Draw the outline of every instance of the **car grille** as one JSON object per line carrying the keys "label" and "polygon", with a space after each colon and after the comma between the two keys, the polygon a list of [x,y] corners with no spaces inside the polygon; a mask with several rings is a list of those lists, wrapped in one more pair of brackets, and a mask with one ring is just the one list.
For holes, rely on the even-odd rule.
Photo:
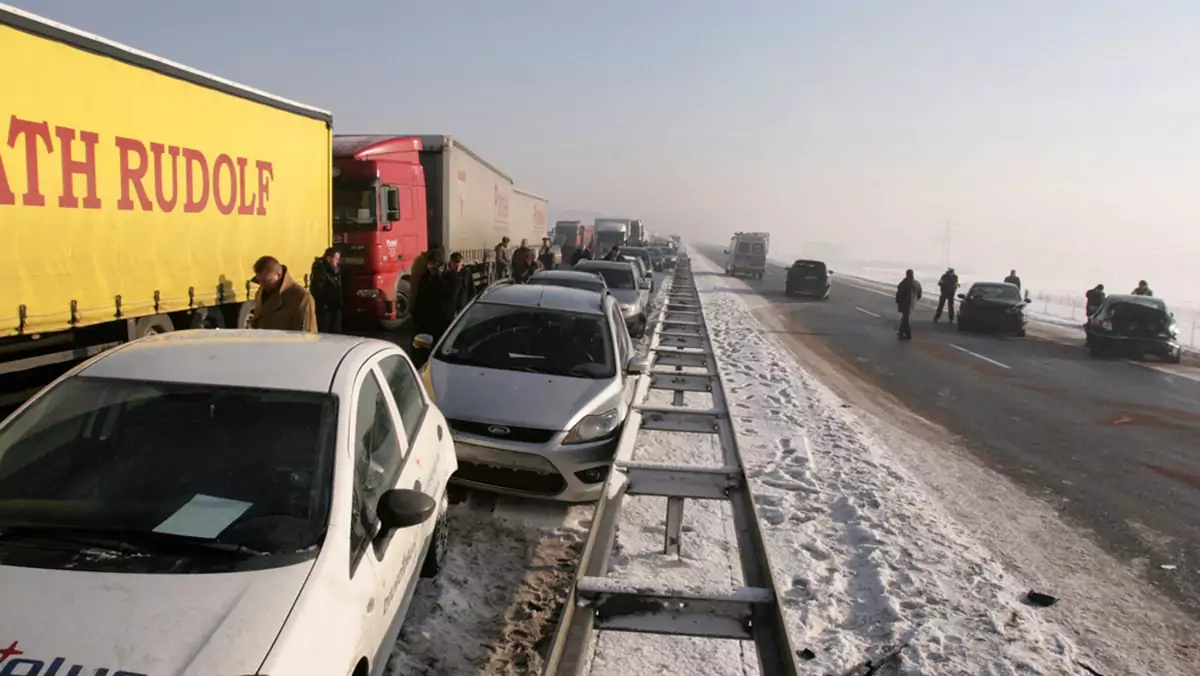
{"label": "car grille", "polygon": [[534,471],[503,468],[469,462],[459,461],[455,478],[460,480],[547,496],[558,495],[566,488],[566,480],[556,472],[549,474]]}
{"label": "car grille", "polygon": [[[547,442],[556,434],[558,430],[550,430],[512,426],[474,421],[451,419],[447,423],[453,430],[467,434],[515,442],[543,444]],[[507,434],[498,433],[488,428],[501,428],[509,430]]]}

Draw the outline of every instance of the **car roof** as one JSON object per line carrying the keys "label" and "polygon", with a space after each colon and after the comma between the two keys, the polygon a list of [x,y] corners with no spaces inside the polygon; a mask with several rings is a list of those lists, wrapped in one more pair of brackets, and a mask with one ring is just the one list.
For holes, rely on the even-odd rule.
{"label": "car roof", "polygon": [[1107,304],[1121,303],[1125,303],[1141,305],[1158,309],[1166,309],[1166,303],[1161,299],[1156,297],[1131,294],[1113,294],[1106,297]]}
{"label": "car roof", "polygon": [[[77,372],[77,376],[144,381],[181,383],[316,392],[329,392],[334,375],[350,353],[360,347],[395,348],[394,344],[383,341],[349,336],[265,330],[187,330],[149,336],[105,352]],[[379,351],[367,349],[363,355]]]}
{"label": "car roof", "polygon": [[793,265],[815,264],[822,265],[826,265],[823,261],[812,259],[797,259],[793,261]]}
{"label": "car roof", "polygon": [[590,281],[599,281],[603,283],[603,278],[597,273],[571,269],[572,270],[540,270],[534,273],[533,278],[570,279],[574,279]]}
{"label": "car roof", "polygon": [[596,291],[562,286],[518,284],[507,284],[489,288],[485,294],[479,298],[478,303],[488,303],[590,314],[603,314],[603,295]]}
{"label": "car roof", "polygon": [[632,263],[624,261],[584,260],[575,265],[575,270],[600,269],[626,269],[632,271]]}

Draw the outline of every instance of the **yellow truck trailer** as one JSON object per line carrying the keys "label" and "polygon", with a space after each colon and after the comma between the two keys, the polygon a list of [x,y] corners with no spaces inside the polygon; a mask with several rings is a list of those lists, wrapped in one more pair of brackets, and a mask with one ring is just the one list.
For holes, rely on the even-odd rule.
{"label": "yellow truck trailer", "polygon": [[6,262],[0,270],[0,376],[70,361],[151,332],[237,325],[248,317],[253,262],[262,254],[280,258],[299,282],[330,241],[331,114],[207,74],[0,4],[0,62],[11,65],[0,70],[0,235]]}

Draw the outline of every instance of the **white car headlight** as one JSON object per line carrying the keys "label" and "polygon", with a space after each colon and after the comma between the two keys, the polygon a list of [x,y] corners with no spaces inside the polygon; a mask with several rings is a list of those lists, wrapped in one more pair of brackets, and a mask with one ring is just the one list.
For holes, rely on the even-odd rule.
{"label": "white car headlight", "polygon": [[601,413],[584,417],[571,429],[563,440],[563,444],[583,443],[610,435],[619,426],[621,419],[617,408]]}
{"label": "white car headlight", "polygon": [[623,316],[627,317],[633,315],[637,313],[637,305],[632,303],[620,303],[620,308],[622,312]]}

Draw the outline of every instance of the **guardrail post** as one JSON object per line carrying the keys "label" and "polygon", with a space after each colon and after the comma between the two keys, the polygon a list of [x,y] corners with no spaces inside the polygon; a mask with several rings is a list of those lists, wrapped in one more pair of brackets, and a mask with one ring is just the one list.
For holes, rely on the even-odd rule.
{"label": "guardrail post", "polygon": [[680,556],[683,511],[684,507],[684,497],[670,497],[667,499],[666,528],[664,547],[664,555]]}

